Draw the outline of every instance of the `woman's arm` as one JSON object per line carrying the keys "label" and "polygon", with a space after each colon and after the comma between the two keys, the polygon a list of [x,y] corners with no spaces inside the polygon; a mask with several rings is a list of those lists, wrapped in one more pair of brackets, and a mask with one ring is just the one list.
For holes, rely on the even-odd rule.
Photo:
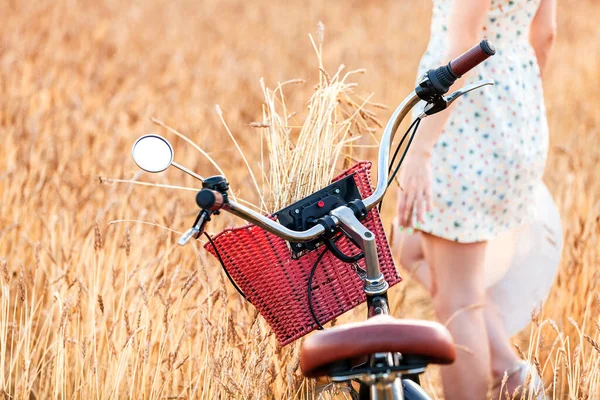
{"label": "woman's arm", "polygon": [[[414,140],[400,171],[399,178],[400,190],[398,200],[398,217],[400,226],[410,226],[409,216],[412,211],[416,212],[418,221],[422,222],[425,210],[431,210],[431,182],[430,159],[433,147],[438,139],[449,117],[449,112],[445,111],[426,118],[421,122],[419,131]],[[453,0],[448,25],[448,36],[446,53],[444,58],[446,63],[463,53],[481,40],[483,36],[483,28],[490,5],[490,0]],[[453,86],[460,87],[460,79]]]}
{"label": "woman's arm", "polygon": [[555,40],[557,27],[556,20],[556,0],[542,0],[537,12],[532,22],[530,30],[530,42],[536,54],[540,71],[543,71],[546,65],[549,54]]}
{"label": "woman's arm", "polygon": [[[485,23],[485,19],[490,6],[490,0],[453,0],[448,25],[447,45],[444,63],[446,63],[457,57],[481,41],[483,37],[483,27]],[[415,139],[410,152],[418,152],[430,154],[432,149],[449,117],[449,112],[441,112],[425,119],[421,122],[419,135]],[[452,86],[460,87],[460,79]]]}

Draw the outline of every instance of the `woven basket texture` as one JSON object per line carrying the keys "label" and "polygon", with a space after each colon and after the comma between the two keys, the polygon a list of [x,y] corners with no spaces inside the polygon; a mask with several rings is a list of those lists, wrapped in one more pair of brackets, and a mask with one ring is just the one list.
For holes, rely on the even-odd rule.
{"label": "woven basket texture", "polygon": [[[297,259],[292,259],[290,250],[286,241],[267,231],[252,224],[226,229],[214,236],[213,240],[228,272],[247,298],[257,309],[271,327],[281,345],[286,345],[316,329],[317,325],[310,312],[307,292],[310,271],[318,256],[325,250],[325,246],[321,246]],[[312,304],[319,321],[322,325],[345,312],[350,310],[366,300],[362,281],[357,274],[352,264],[344,263],[328,251],[320,261],[312,281]],[[393,286],[402,280],[397,273],[378,210],[374,207],[362,223],[376,236],[380,268],[389,285]],[[370,181],[370,162],[361,161],[334,179],[335,181],[352,174],[362,197],[367,198],[373,191]],[[335,243],[344,254],[353,255],[360,251],[344,236]],[[208,242],[204,247],[216,258],[215,249]],[[364,258],[357,263],[365,269]]]}

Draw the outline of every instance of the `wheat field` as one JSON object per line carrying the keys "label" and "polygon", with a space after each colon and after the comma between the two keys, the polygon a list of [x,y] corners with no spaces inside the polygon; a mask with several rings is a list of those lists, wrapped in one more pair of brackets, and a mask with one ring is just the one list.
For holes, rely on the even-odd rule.
{"label": "wheat field", "polygon": [[[261,77],[271,87],[282,80],[303,79],[288,95],[288,109],[302,112],[320,71],[307,33],[315,33],[318,21],[325,23],[324,65],[334,71],[342,62],[350,69],[365,68],[367,72],[355,78],[363,95],[373,94],[373,100],[394,107],[413,86],[415,69],[428,39],[429,1],[238,1],[138,0],[129,2],[77,0],[6,0],[0,3],[0,266],[0,393],[5,399],[88,398],[310,399],[314,384],[300,377],[297,343],[280,348],[261,316],[235,292],[218,265],[197,242],[177,247],[178,235],[189,227],[197,212],[193,196],[200,183],[174,169],[154,176],[141,172],[129,157],[135,138],[150,131],[166,136],[174,146],[176,161],[205,176],[217,173],[215,166],[193,147],[160,125],[172,127],[191,139],[218,162],[238,196],[256,204],[258,198],[240,153],[235,149],[214,107],[217,103],[250,163],[258,163],[257,131],[248,124],[261,120]],[[550,399],[600,399],[600,297],[598,291],[600,256],[600,184],[596,173],[600,157],[598,130],[600,122],[600,57],[594,44],[600,41],[600,4],[593,0],[561,0],[559,6],[559,36],[544,81],[551,137],[545,180],[560,209],[565,231],[565,246],[559,274],[543,312],[533,315],[531,326],[514,339],[517,348],[543,372]],[[422,289],[408,278],[389,293],[397,317],[433,318],[429,300]],[[424,387],[437,398],[442,398],[437,369],[432,367],[424,378]],[[208,230],[212,233],[243,222],[227,214],[214,218]],[[392,219],[394,201],[387,200],[382,216],[387,228]],[[177,185],[182,189],[136,185],[118,180]],[[365,318],[361,306],[336,322]],[[378,110],[378,119],[385,121],[391,111]],[[374,160],[374,151],[362,150],[361,155]]]}

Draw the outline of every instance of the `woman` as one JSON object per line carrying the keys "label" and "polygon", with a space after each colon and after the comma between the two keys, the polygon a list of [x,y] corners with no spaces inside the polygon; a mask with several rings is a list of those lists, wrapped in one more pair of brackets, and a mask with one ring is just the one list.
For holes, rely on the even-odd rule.
{"label": "woman", "polygon": [[504,231],[529,222],[533,214],[533,192],[543,173],[548,145],[548,134],[540,75],[554,40],[556,12],[555,0],[434,0],[430,42],[420,65],[420,73],[448,62],[485,37],[494,44],[498,53],[456,83],[455,88],[485,77],[496,80],[496,86],[470,93],[458,101],[449,112],[440,113],[424,120],[405,160],[399,176],[397,222],[400,226],[420,230],[404,246],[401,262],[409,268],[422,256],[429,266],[432,283],[433,304],[439,319],[447,322],[456,343],[466,347],[469,351],[460,351],[454,364],[441,370],[446,399],[486,399],[489,384],[500,381],[505,373],[511,375],[508,385],[511,390],[522,384],[519,380],[523,368],[503,332],[501,321],[490,307],[486,307],[483,267],[487,242]]}

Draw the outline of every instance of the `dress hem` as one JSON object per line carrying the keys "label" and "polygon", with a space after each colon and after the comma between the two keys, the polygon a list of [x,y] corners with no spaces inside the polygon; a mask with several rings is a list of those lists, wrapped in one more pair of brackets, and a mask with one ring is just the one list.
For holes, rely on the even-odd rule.
{"label": "dress hem", "polygon": [[435,231],[437,229],[429,229],[421,227],[419,228],[413,227],[414,230],[429,234],[452,242],[464,244],[486,242],[498,236],[503,233],[517,228],[527,224],[533,221],[533,218],[529,218],[515,223],[501,229],[497,229],[490,233],[477,238],[469,239],[460,239],[454,235],[450,232]]}

